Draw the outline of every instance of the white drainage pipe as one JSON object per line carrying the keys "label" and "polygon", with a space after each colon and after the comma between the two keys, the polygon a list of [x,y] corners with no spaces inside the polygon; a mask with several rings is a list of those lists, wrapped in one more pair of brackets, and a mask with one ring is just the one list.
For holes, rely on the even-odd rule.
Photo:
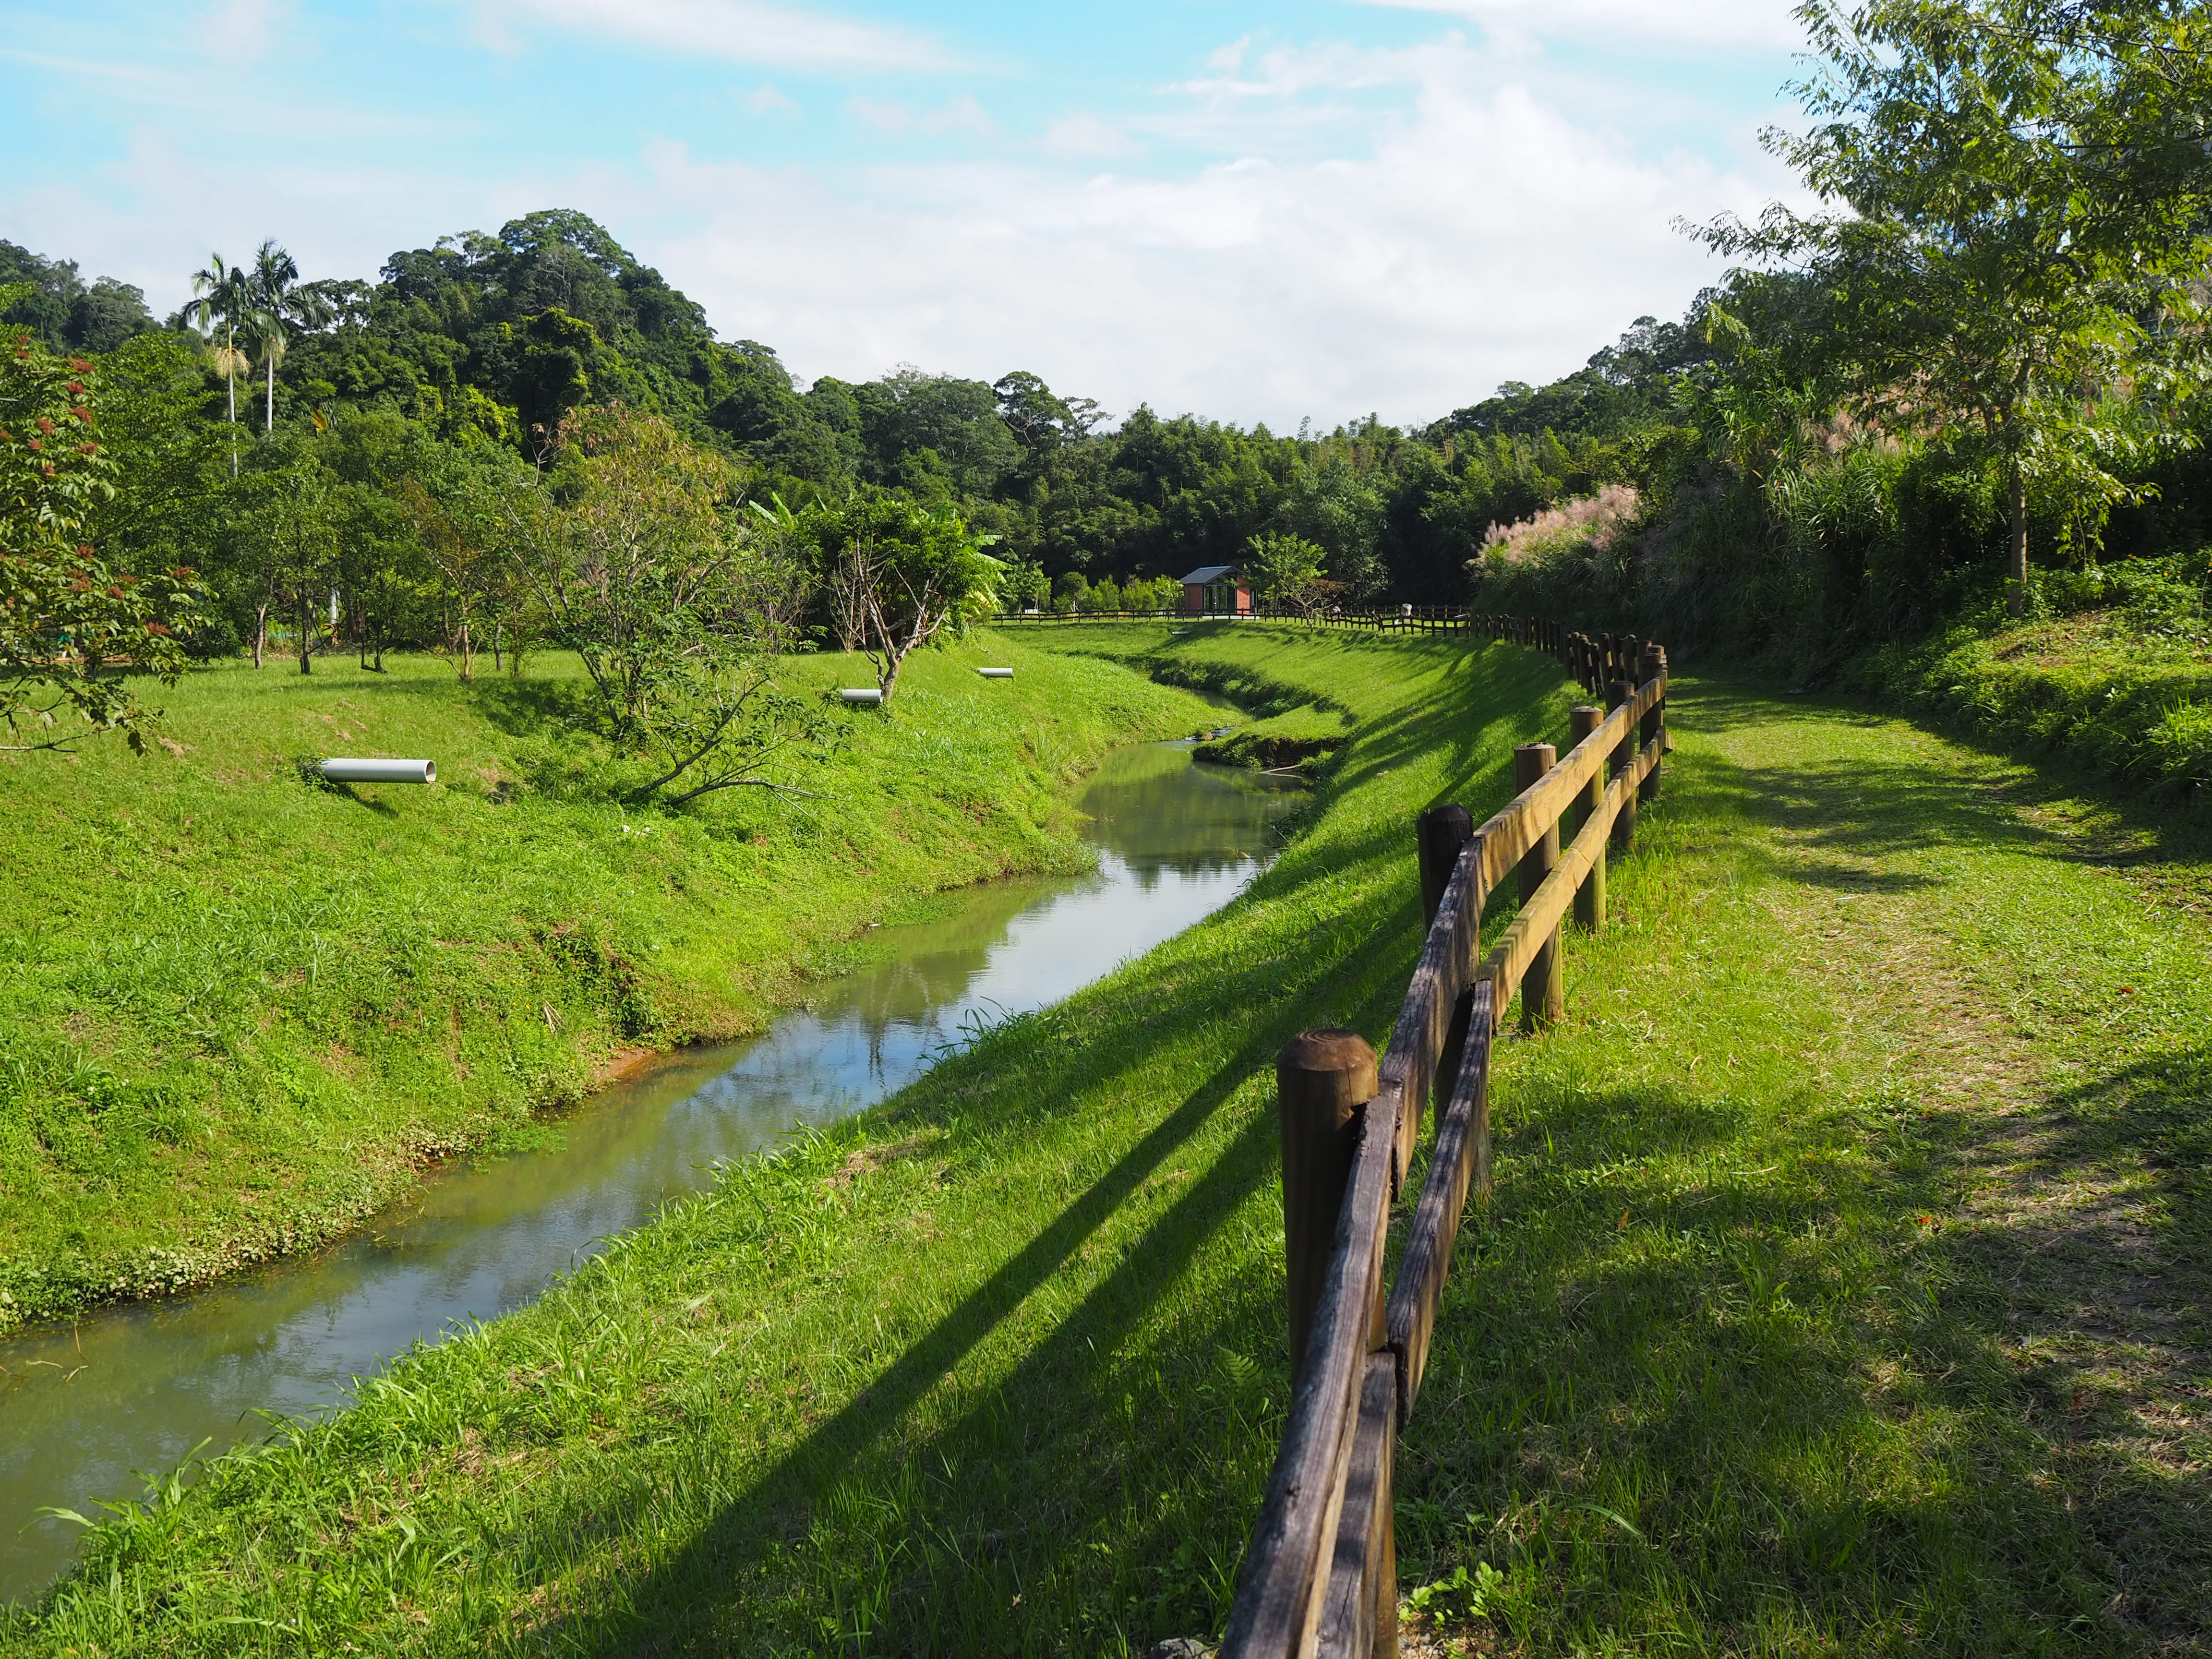
{"label": "white drainage pipe", "polygon": [[326,758],[319,763],[319,774],[327,781],[338,783],[375,782],[426,784],[436,782],[436,764],[430,759]]}
{"label": "white drainage pipe", "polygon": [[1011,679],[1013,676],[1013,670],[1009,667],[979,667],[976,671],[980,677],[988,679]]}
{"label": "white drainage pipe", "polygon": [[837,694],[846,703],[866,706],[879,706],[884,699],[882,690],[875,688],[841,689]]}

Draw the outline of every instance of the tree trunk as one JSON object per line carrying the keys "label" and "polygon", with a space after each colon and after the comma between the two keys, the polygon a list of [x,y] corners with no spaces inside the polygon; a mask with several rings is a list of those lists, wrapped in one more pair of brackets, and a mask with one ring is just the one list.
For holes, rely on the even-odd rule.
{"label": "tree trunk", "polygon": [[273,353],[267,361],[267,385],[264,410],[264,434],[273,433],[273,385],[274,357]]}
{"label": "tree trunk", "polygon": [[495,618],[494,644],[495,673],[500,672],[503,666],[502,654],[503,635],[503,618]]}
{"label": "tree trunk", "polygon": [[2010,526],[2008,569],[2011,584],[2008,598],[2008,611],[2013,617],[2024,615],[2027,596],[2027,549],[2028,530],[2025,478],[2020,465],[2016,459],[2011,465],[2009,476]]}
{"label": "tree trunk", "polygon": [[270,605],[265,600],[257,606],[257,623],[252,656],[253,665],[258,669],[263,667],[266,637],[266,619]]}
{"label": "tree trunk", "polygon": [[313,605],[303,590],[299,605],[297,619],[299,629],[298,649],[300,672],[303,676],[311,674]]}

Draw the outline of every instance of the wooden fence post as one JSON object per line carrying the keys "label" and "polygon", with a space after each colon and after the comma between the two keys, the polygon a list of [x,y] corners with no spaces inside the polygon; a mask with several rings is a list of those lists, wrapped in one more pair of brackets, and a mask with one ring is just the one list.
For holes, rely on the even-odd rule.
{"label": "wooden fence post", "polygon": [[[1576,895],[1575,911],[1577,926],[1592,933],[1603,930],[1607,908],[1607,856],[1601,845],[1589,872]],[[1573,823],[1577,831],[1603,806],[1608,771],[1601,767],[1593,775],[1580,799]],[[1582,705],[1571,710],[1573,744],[1577,744],[1597,731],[1605,718],[1605,710],[1594,705]]]}
{"label": "wooden fence post", "polygon": [[[1614,818],[1610,835],[1611,846],[1614,852],[1626,853],[1632,845],[1636,821],[1637,795],[1632,791]],[[1627,769],[1636,752],[1636,732],[1631,728],[1613,749],[1607,769],[1608,779]],[[1608,690],[1609,708],[1618,708],[1633,700],[1637,687],[1629,679],[1614,679]]]}
{"label": "wooden fence post", "polygon": [[1425,933],[1434,922],[1442,898],[1462,848],[1473,835],[1474,820],[1465,807],[1452,803],[1427,809],[1417,819],[1416,832]]}
{"label": "wooden fence post", "polygon": [[[1446,888],[1464,847],[1474,836],[1471,813],[1455,804],[1430,808],[1417,821],[1425,933],[1434,924]],[[1440,1119],[1456,1082],[1471,1018],[1473,989],[1462,990],[1455,1005],[1436,1068],[1432,1089],[1434,1111]]]}
{"label": "wooden fence post", "polygon": [[[1536,949],[1522,983],[1521,1026],[1524,1033],[1534,1031],[1540,1024],[1557,1020],[1564,1015],[1564,980],[1559,931],[1555,927],[1547,939]],[[1558,822],[1554,820],[1523,857],[1518,866],[1522,902],[1529,902],[1559,860],[1561,843]],[[1519,745],[1514,751],[1516,793],[1536,784],[1556,763],[1556,749],[1550,744]]]}
{"label": "wooden fence post", "polygon": [[1357,1144],[1359,1109],[1376,1096],[1378,1084],[1376,1054],[1364,1038],[1349,1030],[1327,1029],[1304,1032],[1279,1050],[1277,1062],[1292,1389],[1304,1373],[1309,1340]]}
{"label": "wooden fence post", "polygon": [[[1640,684],[1648,684],[1666,676],[1666,654],[1662,647],[1647,643],[1642,653],[1638,677]],[[1642,717],[1638,736],[1639,746],[1647,746],[1664,732],[1664,702],[1663,697]],[[1638,798],[1647,802],[1656,799],[1660,783],[1660,768],[1656,761],[1638,785]]]}

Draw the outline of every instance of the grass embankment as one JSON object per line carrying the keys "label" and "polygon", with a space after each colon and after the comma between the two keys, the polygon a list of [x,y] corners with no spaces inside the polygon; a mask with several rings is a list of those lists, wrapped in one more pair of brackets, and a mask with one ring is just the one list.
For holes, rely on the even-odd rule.
{"label": "grass embankment", "polygon": [[[2204,1090],[2212,1075],[2203,848],[2160,842],[2161,827],[2036,795],[2032,779],[1892,720],[1682,682],[1664,800],[1613,877],[1614,927],[1570,945],[1568,1021],[1499,1052],[1498,1200],[1470,1222],[1399,1477],[1402,1580],[1441,1613],[1453,1638],[1551,1654],[2202,1651],[2207,1642]],[[1562,728],[1569,693],[1534,653],[1235,629],[1168,647],[1176,661],[1328,695],[1357,715],[1305,835],[1237,905],[1061,1007],[1011,1023],[877,1113],[726,1178],[520,1313],[403,1360],[347,1415],[237,1455],[102,1533],[81,1574],[9,1634],[24,1652],[393,1651],[1113,1653],[1218,1627],[1281,1424],[1285,1380],[1270,1059],[1297,1027],[1334,1021],[1384,1034],[1417,945],[1411,818],[1438,797],[1495,805],[1513,742]],[[1063,648],[1139,653],[1156,635],[1072,629]]]}
{"label": "grass embankment", "polygon": [[[0,757],[0,865],[10,872],[0,933],[0,1328],[104,1297],[158,1292],[326,1237],[404,1192],[426,1159],[528,1134],[534,1113],[576,1098],[632,1052],[753,1030],[807,973],[836,966],[842,942],[907,895],[1082,860],[1062,792],[1109,745],[1211,726],[1216,714],[1198,699],[1113,669],[990,639],[914,660],[890,716],[854,714],[845,749],[802,780],[822,800],[733,790],[674,812],[593,799],[581,747],[559,720],[580,688],[571,659],[537,656],[520,680],[488,674],[465,687],[441,661],[400,658],[386,676],[325,660],[313,676],[229,664],[190,678],[168,694],[165,744],[142,759],[111,742],[76,755]],[[301,783],[295,758],[331,752],[431,756],[440,784],[329,791]],[[790,678],[807,686],[866,683],[854,662],[833,656],[795,660]],[[978,680],[973,665],[1003,658],[1020,669],[1011,683]]]}
{"label": "grass embankment", "polygon": [[1962,622],[1931,640],[1885,646],[1856,666],[1851,677],[1894,703],[1936,714],[2038,759],[2060,757],[2081,768],[2200,807],[2212,798],[2212,622],[2206,616],[2203,578],[2167,568],[2168,562],[2117,569],[2097,582],[2077,574],[2064,596],[2086,607],[2022,622],[1991,614]]}

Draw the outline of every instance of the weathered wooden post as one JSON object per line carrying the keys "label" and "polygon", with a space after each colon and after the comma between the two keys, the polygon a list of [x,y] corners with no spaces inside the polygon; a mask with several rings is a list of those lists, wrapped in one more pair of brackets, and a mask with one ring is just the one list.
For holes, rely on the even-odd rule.
{"label": "weathered wooden post", "polygon": [[[1556,927],[1536,951],[1522,981],[1522,1030],[1533,1032],[1542,1023],[1555,1021],[1564,1015],[1564,980],[1559,931]],[[1522,902],[1528,903],[1558,862],[1560,851],[1559,829],[1556,818],[1530,848],[1519,864],[1519,882]],[[1547,743],[1521,745],[1515,750],[1515,778],[1516,791],[1524,791],[1539,781],[1556,763],[1556,749]]]}
{"label": "weathered wooden post", "polygon": [[1468,810],[1454,803],[1429,808],[1417,820],[1416,833],[1425,930],[1433,923],[1462,848],[1472,836],[1474,822]]}
{"label": "weathered wooden post", "polygon": [[1377,1093],[1377,1058],[1366,1039],[1350,1030],[1326,1029],[1304,1032],[1279,1050],[1277,1065],[1290,1334],[1293,1389],[1305,1371],[1308,1344],[1358,1140],[1360,1109]]}
{"label": "weathered wooden post", "polygon": [[[1589,872],[1577,892],[1575,911],[1577,926],[1594,933],[1602,931],[1606,915],[1607,858],[1604,847],[1601,844]],[[1577,832],[1603,807],[1608,769],[1601,766],[1595,771],[1580,797],[1573,824]],[[1582,705],[1571,710],[1572,741],[1576,746],[1595,732],[1602,724],[1606,710],[1593,705]]]}
{"label": "weathered wooden post", "polygon": [[[1633,843],[1638,798],[1635,792],[1630,792],[1615,817],[1609,837],[1613,852],[1626,853]],[[1629,727],[1612,752],[1607,770],[1608,777],[1618,775],[1628,767],[1636,751],[1636,728]],[[1637,687],[1628,679],[1616,679],[1609,685],[1608,708],[1618,708],[1632,701]]]}
{"label": "weathered wooden post", "polygon": [[[1644,648],[1639,664],[1638,682],[1644,686],[1664,678],[1666,672],[1666,654],[1662,647],[1648,643]],[[1638,736],[1639,746],[1648,746],[1662,733],[1664,723],[1664,702],[1663,696],[1641,719]],[[1660,781],[1660,769],[1656,760],[1638,787],[1638,799],[1649,801],[1657,799]]]}
{"label": "weathered wooden post", "polygon": [[[1433,927],[1453,872],[1467,843],[1474,837],[1472,814],[1455,803],[1429,809],[1416,821],[1425,931]],[[1435,1112],[1440,1116],[1449,1101],[1457,1078],[1471,1017],[1473,990],[1462,990],[1452,1012],[1436,1069],[1432,1091]],[[1480,916],[1470,918],[1470,935],[1480,927]]]}

